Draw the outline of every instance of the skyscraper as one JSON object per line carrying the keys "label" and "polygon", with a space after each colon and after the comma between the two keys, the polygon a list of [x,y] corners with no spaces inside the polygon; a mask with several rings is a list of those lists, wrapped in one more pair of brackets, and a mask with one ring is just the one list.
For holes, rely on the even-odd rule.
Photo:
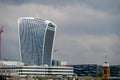
{"label": "skyscraper", "polygon": [[22,17],[24,18],[19,18],[18,21],[19,30],[20,46],[20,50],[22,61],[23,62],[27,65],[45,65],[43,64],[51,65],[52,60],[52,56],[53,46],[54,40],[56,29],[56,25],[52,22],[47,20],[43,20],[38,18],[26,17]]}

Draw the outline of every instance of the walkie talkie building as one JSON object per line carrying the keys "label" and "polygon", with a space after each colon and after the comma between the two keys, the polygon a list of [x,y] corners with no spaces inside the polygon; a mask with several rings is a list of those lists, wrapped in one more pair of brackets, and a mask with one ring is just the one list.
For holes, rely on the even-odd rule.
{"label": "walkie talkie building", "polygon": [[25,65],[45,65],[43,64],[51,65],[52,59],[53,46],[56,30],[56,26],[53,22],[46,20],[44,20],[37,18],[28,17],[18,18],[19,33],[20,47],[20,51],[22,62],[24,62]]}

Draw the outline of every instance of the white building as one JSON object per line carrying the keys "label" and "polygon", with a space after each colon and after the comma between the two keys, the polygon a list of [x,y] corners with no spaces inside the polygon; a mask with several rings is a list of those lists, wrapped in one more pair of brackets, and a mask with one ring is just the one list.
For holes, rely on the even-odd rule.
{"label": "white building", "polygon": [[0,71],[2,73],[14,71],[12,72],[18,72],[18,75],[23,77],[28,76],[64,76],[62,75],[69,76],[73,76],[74,72],[73,74],[73,67],[59,66],[20,66],[22,67],[16,66],[9,66],[11,67],[7,66],[5,68],[5,66],[1,68]]}
{"label": "white building", "polygon": [[2,65],[3,66],[24,66],[24,63],[23,63],[19,61],[0,61],[0,62]]}
{"label": "white building", "polygon": [[67,65],[67,61],[61,61],[61,63],[60,61],[61,65]]}

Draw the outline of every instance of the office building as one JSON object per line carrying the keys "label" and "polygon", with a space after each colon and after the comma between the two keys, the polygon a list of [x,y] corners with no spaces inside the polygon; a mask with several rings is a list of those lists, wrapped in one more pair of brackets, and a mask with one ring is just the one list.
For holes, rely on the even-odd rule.
{"label": "office building", "polygon": [[9,73],[7,72],[13,72],[17,73],[20,77],[31,76],[42,76],[40,77],[49,76],[65,76],[63,75],[68,76],[73,76],[74,72],[73,74],[73,67],[58,66],[19,66],[21,67],[17,66],[5,66],[0,68],[0,72],[4,74],[1,75],[5,75]]}
{"label": "office building", "polygon": [[63,66],[67,65],[67,61],[60,61],[61,66]]}
{"label": "office building", "polygon": [[0,61],[0,63],[3,65],[0,67],[9,66],[24,66],[24,63],[23,63],[19,61]]}
{"label": "office building", "polygon": [[52,60],[52,66],[66,66],[67,65],[67,61],[62,61],[56,60]]}
{"label": "office building", "polygon": [[110,75],[113,77],[120,77],[120,65],[111,65],[110,68]]}
{"label": "office building", "polygon": [[75,74],[78,76],[88,76],[97,77],[98,73],[97,75],[97,65],[95,64],[83,64],[79,65],[68,65],[72,67],[73,67],[74,71],[74,75]]}
{"label": "office building", "polygon": [[61,66],[61,65],[59,60],[52,60],[52,66]]}
{"label": "office building", "polygon": [[[102,77],[103,74],[102,74],[103,65],[97,65],[97,64],[80,64],[80,65],[67,65],[67,66],[73,67],[73,70],[75,75],[76,74],[77,76],[82,76],[83,78],[84,76],[92,76],[92,77]],[[111,80],[115,78],[116,79],[116,78],[120,78],[120,65],[110,65],[110,71],[109,71],[110,72],[110,78]],[[105,66],[105,65],[104,65]],[[106,69],[106,68],[105,68]],[[109,70],[109,69],[108,70]]]}
{"label": "office building", "polygon": [[54,40],[56,29],[56,25],[52,22],[47,20],[43,20],[38,18],[26,17],[22,17],[24,18],[19,18],[18,21],[19,31],[20,47],[20,51],[22,62],[24,62],[25,65],[45,65],[43,64],[51,65],[52,61],[52,56],[53,48]]}

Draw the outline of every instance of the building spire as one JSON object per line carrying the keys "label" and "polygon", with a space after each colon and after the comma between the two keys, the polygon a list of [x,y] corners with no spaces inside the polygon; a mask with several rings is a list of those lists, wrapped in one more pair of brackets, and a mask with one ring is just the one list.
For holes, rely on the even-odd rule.
{"label": "building spire", "polygon": [[105,67],[109,67],[109,65],[107,59],[107,55],[105,55],[105,61],[103,65]]}
{"label": "building spire", "polygon": [[107,55],[105,55],[105,63],[109,63],[107,61]]}

